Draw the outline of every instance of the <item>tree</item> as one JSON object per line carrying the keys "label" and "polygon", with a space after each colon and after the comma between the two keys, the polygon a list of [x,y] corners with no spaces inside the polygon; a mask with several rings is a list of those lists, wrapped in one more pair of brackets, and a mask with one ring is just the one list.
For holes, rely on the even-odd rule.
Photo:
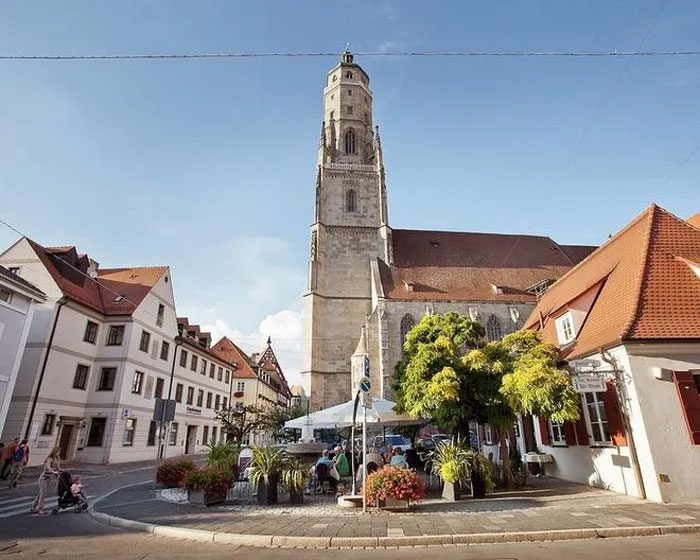
{"label": "tree", "polygon": [[508,435],[517,414],[531,414],[560,421],[578,419],[577,396],[573,389],[569,376],[558,368],[558,353],[555,346],[541,343],[538,333],[531,331],[521,331],[508,335],[501,340],[487,343],[483,341],[484,329],[477,323],[457,313],[448,314],[427,316],[407,334],[403,358],[396,368],[396,387],[397,409],[415,418],[432,418],[442,427],[463,437],[468,436],[470,421],[492,424],[506,435],[501,438],[501,454],[507,486],[512,485],[507,445]]}
{"label": "tree", "polygon": [[288,442],[296,439],[295,429],[288,429],[283,426],[288,421],[302,416],[307,413],[306,407],[299,404],[289,407],[274,407],[267,410],[263,422],[265,424],[264,428],[268,431],[273,438],[279,442]]}
{"label": "tree", "polygon": [[221,409],[216,412],[216,418],[220,421],[222,428],[227,434],[227,440],[241,444],[250,434],[261,430],[265,430],[269,423],[267,409],[256,405],[246,404],[239,404],[225,409]]}

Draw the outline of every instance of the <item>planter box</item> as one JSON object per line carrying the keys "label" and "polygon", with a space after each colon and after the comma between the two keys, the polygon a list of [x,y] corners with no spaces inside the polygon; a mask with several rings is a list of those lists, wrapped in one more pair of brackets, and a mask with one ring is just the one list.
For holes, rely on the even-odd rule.
{"label": "planter box", "polygon": [[399,510],[408,509],[409,505],[407,501],[403,500],[399,500],[392,497],[387,497],[386,500],[379,500],[378,507],[382,509],[395,510]]}
{"label": "planter box", "polygon": [[442,498],[448,501],[457,501],[461,499],[462,487],[460,483],[443,482]]}
{"label": "planter box", "polygon": [[225,502],[227,496],[227,492],[215,493],[206,492],[188,491],[188,500],[191,505],[208,506],[223,503]]}
{"label": "planter box", "polygon": [[472,498],[476,498],[478,499],[486,497],[486,486],[485,482],[482,477],[473,471],[471,474],[471,490]]}
{"label": "planter box", "polygon": [[290,503],[293,504],[303,504],[303,500],[304,496],[303,490],[299,490],[301,491],[292,491],[289,493],[290,497]]}

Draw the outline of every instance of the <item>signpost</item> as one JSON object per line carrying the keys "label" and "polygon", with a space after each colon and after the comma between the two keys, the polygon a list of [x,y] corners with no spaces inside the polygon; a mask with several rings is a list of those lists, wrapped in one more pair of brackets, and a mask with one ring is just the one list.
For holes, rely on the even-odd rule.
{"label": "signpost", "polygon": [[366,496],[365,491],[367,476],[366,468],[367,468],[366,456],[367,452],[367,409],[372,407],[372,398],[368,391],[371,389],[369,359],[365,354],[364,361],[364,376],[360,383],[360,389],[362,393],[363,415],[362,438],[362,442],[363,446],[362,451],[363,479],[363,513],[366,513]]}

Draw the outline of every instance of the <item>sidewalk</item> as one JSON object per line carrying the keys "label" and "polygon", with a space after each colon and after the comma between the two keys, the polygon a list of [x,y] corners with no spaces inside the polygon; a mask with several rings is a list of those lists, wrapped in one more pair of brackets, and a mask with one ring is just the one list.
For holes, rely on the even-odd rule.
{"label": "sidewalk", "polygon": [[161,501],[153,484],[144,484],[118,490],[96,504],[93,516],[103,522],[174,537],[246,545],[269,546],[344,547],[399,546],[488,542],[508,542],[647,535],[684,532],[700,533],[700,504],[656,504],[585,486],[547,479],[520,491],[496,494],[486,499],[447,503],[437,499],[426,500],[410,513],[372,512],[364,516],[356,510],[342,510],[329,501],[298,506],[281,505],[271,508],[232,504],[207,509]]}

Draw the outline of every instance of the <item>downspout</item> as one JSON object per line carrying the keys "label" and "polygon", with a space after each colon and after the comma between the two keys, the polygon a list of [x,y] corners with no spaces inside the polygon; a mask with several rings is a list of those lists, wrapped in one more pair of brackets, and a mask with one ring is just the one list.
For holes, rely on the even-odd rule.
{"label": "downspout", "polygon": [[621,416],[625,433],[630,451],[630,456],[633,470],[639,491],[640,499],[646,499],[646,492],[642,475],[635,443],[631,428],[631,424],[627,408],[627,392],[615,358],[602,348],[600,348],[600,353],[602,358],[613,370],[615,379],[616,397],[620,405]]}
{"label": "downspout", "polygon": [[58,303],[57,309],[52,328],[48,342],[47,347],[39,377],[38,384],[33,398],[27,425],[26,428],[23,439],[29,440],[32,422],[33,422],[35,412],[47,365],[49,356],[54,338],[61,310],[67,302],[67,299],[61,298]]}
{"label": "downspout", "polygon": [[[176,335],[175,340],[175,345],[173,355],[173,359],[170,376],[167,401],[171,400],[175,366],[177,361],[177,350],[182,344],[182,338]],[[165,450],[167,442],[165,435],[164,425],[165,421],[166,406],[164,405],[162,410],[160,430],[160,442],[159,459],[163,459],[165,455]]]}

